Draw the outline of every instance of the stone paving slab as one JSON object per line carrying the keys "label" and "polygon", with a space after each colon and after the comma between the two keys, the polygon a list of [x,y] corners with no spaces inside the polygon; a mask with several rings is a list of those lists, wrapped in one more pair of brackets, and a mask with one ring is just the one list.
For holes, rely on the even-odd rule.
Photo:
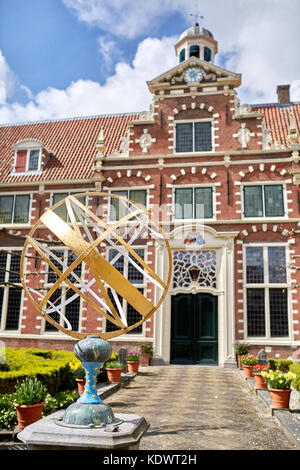
{"label": "stone paving slab", "polygon": [[140,449],[149,450],[285,450],[296,450],[296,444],[288,438],[282,428],[261,401],[241,378],[239,369],[225,369],[217,367],[189,366],[173,366],[152,366],[145,368],[136,376],[134,380],[104,402],[111,405],[115,413],[124,411],[142,416],[150,423],[150,428],[141,441]]}

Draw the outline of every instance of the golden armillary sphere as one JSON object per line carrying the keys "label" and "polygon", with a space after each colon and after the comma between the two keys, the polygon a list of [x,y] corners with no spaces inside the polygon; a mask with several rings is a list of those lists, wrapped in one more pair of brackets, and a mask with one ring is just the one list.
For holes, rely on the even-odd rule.
{"label": "golden armillary sphere", "polygon": [[[35,224],[28,235],[23,249],[21,261],[21,278],[23,287],[29,299],[44,318],[59,330],[77,339],[82,339],[91,334],[106,340],[128,332],[136,328],[152,316],[162,303],[167,293],[170,284],[172,264],[170,247],[162,228],[153,218],[151,212],[141,205],[125,198],[112,194],[100,192],[89,192],[69,196],[59,202],[45,212]],[[66,314],[66,307],[70,308],[70,304],[79,300],[96,318],[100,313],[113,327],[101,334],[98,330],[84,333],[72,330],[72,326]],[[153,241],[153,246],[157,241],[166,251],[167,255],[163,270],[165,279],[158,275],[141,255],[141,250],[135,247],[145,247],[148,240]],[[126,260],[127,271],[135,272],[140,282],[147,282],[147,291],[154,292],[150,300],[146,294],[146,288],[142,289],[134,282],[130,282],[126,273],[120,269],[121,261]],[[125,301],[136,313],[137,323],[128,325],[124,309]],[[41,276],[45,276],[45,282],[40,282]]]}

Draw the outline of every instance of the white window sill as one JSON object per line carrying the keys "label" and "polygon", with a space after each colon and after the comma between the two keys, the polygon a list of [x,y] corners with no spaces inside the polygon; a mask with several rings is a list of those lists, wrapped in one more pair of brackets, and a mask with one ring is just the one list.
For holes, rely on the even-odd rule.
{"label": "white window sill", "polygon": [[10,176],[19,176],[34,175],[38,175],[42,174],[42,170],[37,170],[33,171],[19,172],[11,171]]}

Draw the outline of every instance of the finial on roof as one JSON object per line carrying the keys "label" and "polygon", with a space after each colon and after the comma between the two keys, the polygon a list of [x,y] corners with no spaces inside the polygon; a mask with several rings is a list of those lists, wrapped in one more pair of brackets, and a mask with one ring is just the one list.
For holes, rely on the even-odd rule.
{"label": "finial on roof", "polygon": [[196,13],[194,14],[190,14],[190,16],[194,17],[196,19],[195,26],[199,26],[198,18],[200,19],[204,19],[204,17],[203,16],[199,14],[199,0],[195,0],[195,9]]}
{"label": "finial on roof", "polygon": [[297,127],[291,110],[290,112],[290,124],[288,137],[288,141],[290,145],[290,147],[298,147],[299,145],[299,136],[297,131]]}
{"label": "finial on roof", "polygon": [[105,147],[105,143],[104,132],[102,128],[101,128],[96,145],[97,153],[94,160],[94,171],[96,172],[100,172],[102,169],[102,161],[104,157]]}

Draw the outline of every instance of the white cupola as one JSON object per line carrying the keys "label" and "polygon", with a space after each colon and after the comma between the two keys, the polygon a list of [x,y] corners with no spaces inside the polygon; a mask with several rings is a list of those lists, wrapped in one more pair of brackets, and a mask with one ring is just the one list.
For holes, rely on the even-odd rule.
{"label": "white cupola", "polygon": [[218,51],[218,43],[214,38],[212,33],[208,30],[204,28],[197,23],[195,25],[189,28],[182,33],[179,38],[175,45],[175,49],[179,64],[180,63],[194,56],[210,63],[214,64],[215,56]]}

